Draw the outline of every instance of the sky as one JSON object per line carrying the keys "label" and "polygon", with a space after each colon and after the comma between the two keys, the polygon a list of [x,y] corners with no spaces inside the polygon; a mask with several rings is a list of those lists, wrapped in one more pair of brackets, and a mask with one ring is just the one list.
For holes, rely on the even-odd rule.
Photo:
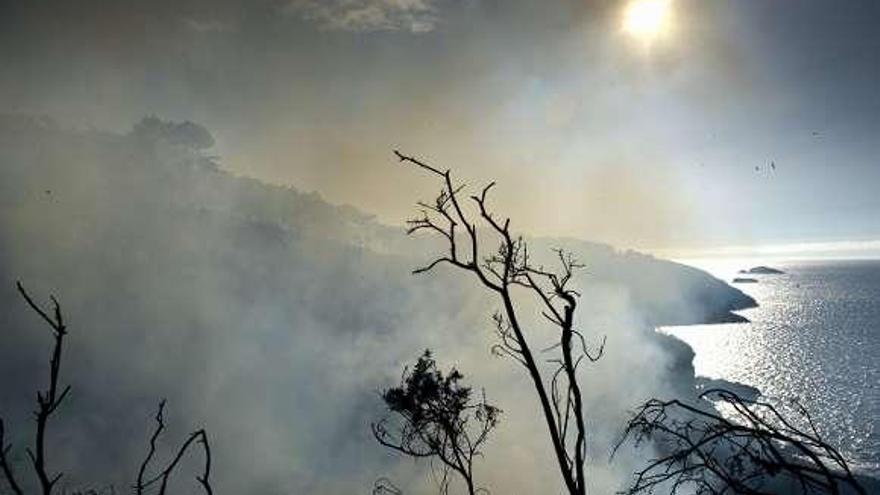
{"label": "sky", "polygon": [[354,205],[393,225],[405,221],[415,199],[429,199],[434,185],[395,162],[391,150],[398,149],[454,171],[470,185],[497,180],[497,210],[512,218],[513,227],[532,234],[576,237],[672,255],[766,253],[877,256],[880,237],[880,4],[874,1],[754,0],[735,1],[667,0],[663,31],[648,37],[625,28],[631,1],[421,0],[234,0],[27,2],[0,0],[0,112],[47,115],[68,126],[123,132],[144,115],[200,122],[214,133],[221,165],[234,172],[319,193],[330,202]]}

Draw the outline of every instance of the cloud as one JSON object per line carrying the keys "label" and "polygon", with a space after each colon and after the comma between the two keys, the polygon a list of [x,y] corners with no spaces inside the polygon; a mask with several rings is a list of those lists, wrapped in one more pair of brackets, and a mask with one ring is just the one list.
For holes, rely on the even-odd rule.
{"label": "cloud", "polygon": [[418,34],[433,31],[439,20],[434,0],[295,0],[286,8],[288,12],[319,25],[322,29],[336,31],[368,32],[391,31],[405,31]]}

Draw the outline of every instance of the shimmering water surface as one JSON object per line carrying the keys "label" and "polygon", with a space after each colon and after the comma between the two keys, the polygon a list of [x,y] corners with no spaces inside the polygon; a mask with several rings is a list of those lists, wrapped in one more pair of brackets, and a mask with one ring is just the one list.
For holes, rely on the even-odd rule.
{"label": "shimmering water surface", "polygon": [[[880,472],[880,261],[824,261],[820,262],[775,262],[771,265],[786,271],[781,275],[739,275],[759,279],[757,284],[734,284],[756,299],[760,307],[740,312],[752,323],[662,328],[688,342],[696,351],[695,368],[699,375],[738,381],[759,387],[766,396],[778,399],[796,398],[808,407],[825,438],[841,447],[860,469],[876,475]],[[755,262],[712,262],[693,260],[687,262],[730,282],[738,269],[754,266]]]}

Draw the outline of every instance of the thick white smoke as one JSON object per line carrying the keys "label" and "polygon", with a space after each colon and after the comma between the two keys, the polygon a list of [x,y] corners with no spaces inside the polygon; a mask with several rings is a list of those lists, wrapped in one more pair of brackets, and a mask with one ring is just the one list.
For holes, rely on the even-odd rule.
{"label": "thick white smoke", "polygon": [[[370,438],[369,423],[383,414],[377,391],[396,382],[404,365],[426,348],[433,348],[442,367],[456,366],[504,412],[501,425],[478,469],[479,482],[497,493],[546,493],[558,490],[558,478],[534,394],[525,374],[513,362],[490,357],[492,300],[471,281],[447,270],[415,278],[408,272],[431,257],[431,242],[405,238],[401,229],[381,225],[354,209],[329,205],[316,196],[224,173],[198,151],[209,143],[196,127],[150,121],[128,134],[72,131],[26,117],[3,117],[0,132],[0,323],[3,329],[0,362],[2,415],[9,425],[14,460],[25,471],[24,450],[34,427],[28,416],[34,391],[43,384],[49,334],[18,298],[13,283],[18,278],[37,296],[58,295],[71,327],[62,376],[74,389],[49,432],[53,467],[66,473],[62,485],[72,488],[113,484],[121,491],[130,484],[146,446],[153,411],[160,398],[167,397],[169,427],[162,452],[164,456],[190,429],[206,426],[215,449],[215,484],[227,493],[364,493],[379,476],[389,476],[410,493],[431,493],[434,489],[425,466],[387,453]],[[566,243],[589,266],[578,281],[583,291],[579,324],[590,341],[608,340],[604,359],[583,368],[590,429],[590,478],[595,493],[611,493],[628,479],[640,455],[625,450],[610,464],[608,456],[630,409],[651,396],[687,396],[694,391],[689,348],[652,330],[655,323],[702,320],[749,301],[709,276],[677,265],[580,241],[535,241],[535,251]],[[549,336],[537,323],[532,332],[535,348],[543,347]],[[174,483],[188,488],[192,478],[181,476]]]}

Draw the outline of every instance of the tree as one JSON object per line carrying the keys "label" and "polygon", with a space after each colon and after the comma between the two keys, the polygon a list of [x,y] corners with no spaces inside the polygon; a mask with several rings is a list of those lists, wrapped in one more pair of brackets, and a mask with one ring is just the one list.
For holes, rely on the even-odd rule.
{"label": "tree", "polygon": [[[603,355],[605,340],[593,353],[589,351],[583,334],[576,328],[575,315],[579,294],[570,284],[575,271],[582,267],[571,255],[560,250],[556,252],[559,266],[555,271],[532,263],[527,244],[522,237],[511,233],[509,218],[502,219],[495,216],[487,206],[487,197],[495,182],[486,185],[478,195],[464,196],[464,187],[453,180],[450,170],[441,170],[418,159],[395,151],[396,157],[403,163],[415,166],[441,182],[441,189],[433,202],[419,202],[421,216],[408,221],[408,234],[428,232],[439,237],[446,246],[445,252],[423,267],[413,270],[417,274],[428,272],[441,265],[447,265],[470,275],[500,302],[502,309],[494,314],[493,319],[499,342],[493,348],[494,353],[511,358],[525,369],[530,378],[541,408],[564,486],[570,495],[584,495],[586,491],[586,476],[585,472],[587,435],[582,388],[578,378],[578,367],[585,361],[597,361]],[[526,320],[514,301],[514,291],[523,291],[540,306],[540,314],[556,331],[556,341],[547,351],[555,354],[547,360],[556,367],[550,373],[543,369],[529,339],[530,330],[522,324]],[[494,239],[497,244],[494,250],[487,251],[481,246],[486,239]]]}
{"label": "tree", "polygon": [[681,492],[708,495],[731,493],[750,495],[770,495],[779,493],[780,486],[792,488],[803,494],[833,494],[854,493],[866,495],[866,491],[853,475],[843,456],[833,447],[822,439],[806,409],[796,401],[792,403],[804,427],[800,427],[769,403],[743,398],[729,390],[711,389],[701,394],[700,399],[714,399],[726,415],[677,400],[663,401],[652,399],[642,405],[630,421],[617,447],[630,437],[638,444],[651,440],[661,454],[636,474],[632,484],[625,493],[632,495],[660,492],[674,495]]}
{"label": "tree", "polygon": [[[19,293],[30,308],[52,329],[54,344],[49,364],[49,382],[46,390],[37,392],[37,409],[34,414],[37,422],[33,447],[26,450],[37,480],[41,495],[52,495],[58,482],[64,473],[50,473],[47,463],[46,436],[50,420],[67,397],[71,389],[69,385],[62,388],[59,384],[64,340],[68,332],[60,305],[55,298],[51,296],[52,306],[51,311],[47,311],[35,302],[19,281],[16,286]],[[157,426],[150,439],[149,450],[141,465],[134,488],[137,495],[143,495],[148,487],[157,486],[156,495],[165,495],[170,477],[178,466],[185,453],[195,444],[201,444],[205,459],[202,474],[196,477],[206,495],[214,495],[210,482],[211,452],[206,431],[202,429],[192,432],[180,447],[174,457],[157,475],[147,478],[146,473],[153,460],[158,439],[165,427],[164,416],[165,400],[160,403],[156,419]],[[5,422],[0,417],[0,470],[9,488],[14,495],[24,495],[26,492],[18,478],[8,456],[13,447],[5,442]],[[85,494],[99,493],[95,490],[85,490]]]}
{"label": "tree", "polygon": [[[46,464],[46,434],[49,420],[70,392],[70,386],[65,386],[59,393],[59,378],[63,345],[67,330],[60,307],[56,299],[52,297],[53,308],[50,314],[36,304],[21,284],[17,281],[16,286],[18,291],[32,310],[40,316],[52,329],[54,344],[50,360],[49,383],[46,391],[37,391],[37,409],[34,414],[37,422],[33,448],[28,448],[27,453],[39,483],[42,495],[50,495],[63,473],[50,474]],[[11,490],[17,495],[23,495],[22,487],[16,479],[7,457],[11,447],[6,445],[4,440],[5,426],[0,418],[0,466]]]}
{"label": "tree", "polygon": [[214,146],[215,142],[213,137],[205,127],[191,121],[177,122],[162,120],[155,116],[146,116],[133,127],[132,134],[144,142],[153,144],[159,141],[163,141],[167,144],[197,151],[205,150]]}
{"label": "tree", "polygon": [[191,433],[178,449],[175,455],[167,465],[159,473],[148,479],[144,478],[154,458],[158,440],[165,428],[164,417],[165,400],[161,400],[155,418],[156,426],[150,438],[148,451],[140,466],[134,488],[137,495],[142,495],[149,486],[158,485],[156,495],[165,495],[168,487],[168,481],[185,454],[194,443],[202,446],[204,461],[202,474],[195,477],[201,486],[203,492],[207,495],[213,495],[213,489],[210,483],[210,476],[212,459],[210,447],[206,431],[202,428]]}
{"label": "tree", "polygon": [[[438,369],[430,351],[426,350],[418,360],[413,368],[405,370],[400,386],[384,390],[382,397],[389,410],[397,414],[398,420],[393,422],[386,418],[372,425],[372,432],[377,441],[386,447],[415,458],[426,458],[441,461],[438,480],[442,494],[447,492],[450,470],[463,478],[469,495],[475,495],[480,489],[474,484],[473,461],[482,454],[481,449],[496,426],[501,411],[486,402],[485,396],[474,402],[471,388],[462,384],[463,375],[454,367],[445,375]],[[393,493],[398,489],[382,478],[375,488],[373,493]]]}

